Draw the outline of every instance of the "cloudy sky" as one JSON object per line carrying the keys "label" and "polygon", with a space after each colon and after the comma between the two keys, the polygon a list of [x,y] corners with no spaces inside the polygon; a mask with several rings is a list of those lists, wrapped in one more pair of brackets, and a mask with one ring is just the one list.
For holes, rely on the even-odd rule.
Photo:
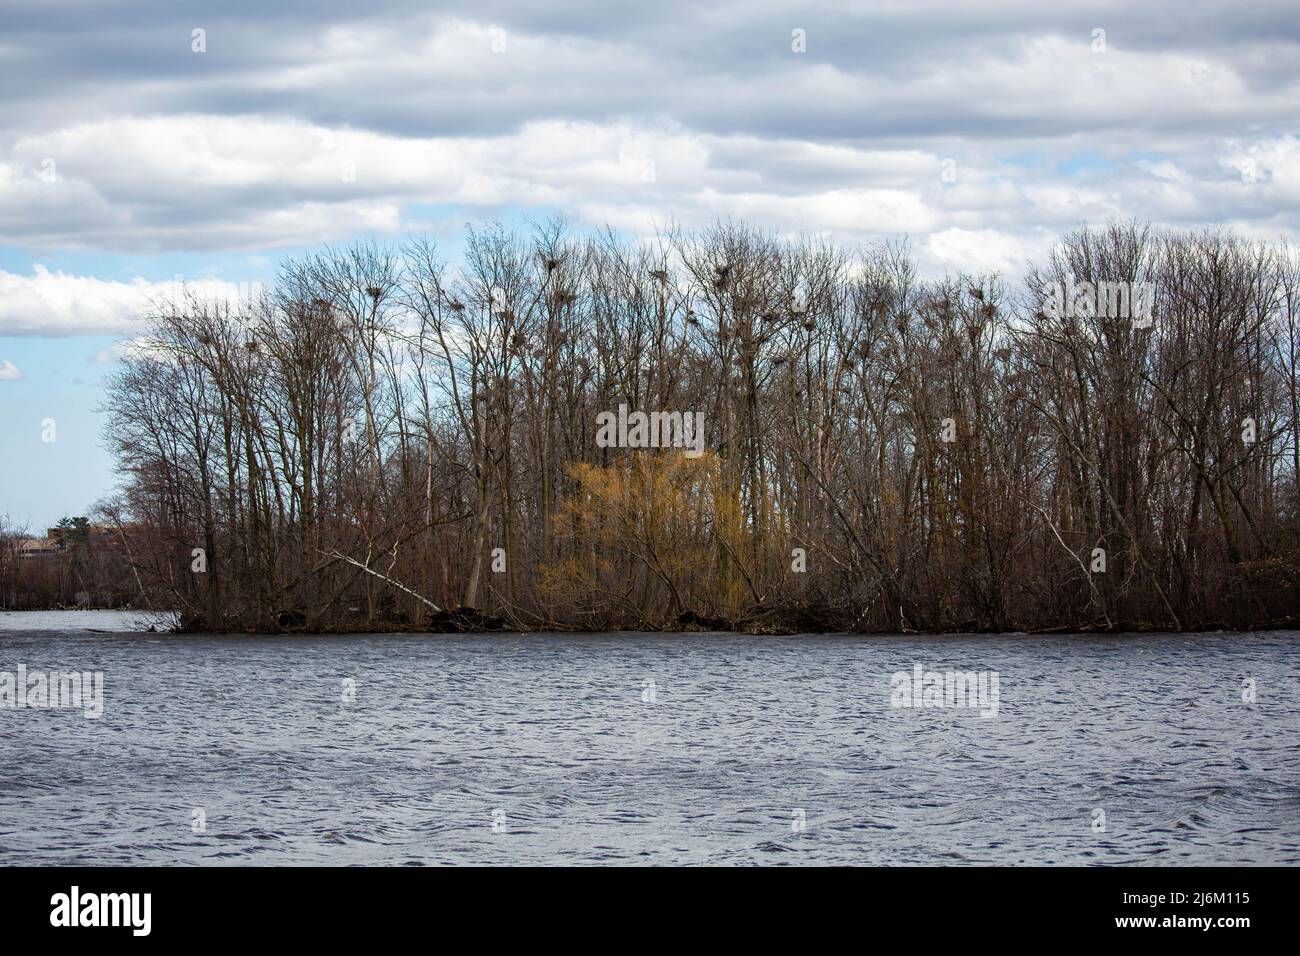
{"label": "cloudy sky", "polygon": [[[636,235],[672,220],[687,225],[738,216],[783,233],[822,232],[848,243],[907,234],[925,270],[998,270],[1014,277],[1065,228],[1115,217],[1182,226],[1224,224],[1256,238],[1296,237],[1300,202],[1300,15],[1295,2],[985,2],[655,3],[354,0],[92,2],[88,0],[2,0],[0,21],[0,515],[39,529],[64,514],[83,513],[115,484],[95,409],[119,339],[134,332],[141,304],[179,276],[225,288],[271,279],[282,255],[363,236],[436,238],[453,257],[466,222],[564,213],[576,227],[610,224]],[[55,442],[41,441],[46,418],[55,420]]]}

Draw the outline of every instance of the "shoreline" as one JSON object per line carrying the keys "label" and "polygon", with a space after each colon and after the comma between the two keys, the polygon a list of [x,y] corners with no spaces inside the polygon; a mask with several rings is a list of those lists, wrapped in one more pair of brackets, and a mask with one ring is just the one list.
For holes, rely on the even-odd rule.
{"label": "shoreline", "polygon": [[[1082,625],[1058,625],[1042,628],[1019,628],[877,629],[859,629],[740,626],[701,626],[693,622],[684,626],[648,627],[583,627],[550,622],[531,628],[467,626],[454,627],[385,623],[362,625],[266,627],[258,629],[214,628],[201,621],[166,626],[166,617],[176,612],[114,608],[49,608],[17,611],[0,608],[0,633],[7,615],[114,614],[137,614],[144,618],[159,618],[150,629],[120,631],[114,628],[79,627],[74,629],[98,633],[149,633],[171,637],[208,636],[262,638],[377,635],[486,636],[515,636],[654,635],[669,636],[710,634],[735,637],[1009,637],[1123,637],[1157,635],[1226,634],[1264,633],[1300,630],[1300,621],[1288,620],[1242,624],[1219,622],[1177,629],[1127,621],[1110,627]],[[734,625],[739,622],[717,622]]]}

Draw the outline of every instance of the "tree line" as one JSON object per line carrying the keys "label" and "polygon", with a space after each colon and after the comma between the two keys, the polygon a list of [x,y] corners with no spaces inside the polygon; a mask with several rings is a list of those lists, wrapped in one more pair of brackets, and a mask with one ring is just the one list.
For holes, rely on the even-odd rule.
{"label": "tree line", "polygon": [[111,542],[114,530],[92,526],[87,516],[65,516],[58,521],[56,527],[35,532],[11,522],[7,516],[0,514],[0,610],[39,610],[70,607],[129,608],[148,601],[135,580],[122,548],[119,529]]}
{"label": "tree line", "polygon": [[[283,262],[275,285],[236,303],[205,300],[184,291],[150,311],[149,326],[110,380],[106,433],[124,482],[99,519],[129,530],[131,581],[153,604],[181,609],[190,627],[215,629],[460,627],[654,629],[691,625],[781,630],[1058,630],[1282,625],[1296,621],[1300,566],[1298,352],[1300,344],[1300,258],[1284,244],[1254,242],[1225,230],[1171,231],[1128,221],[1069,232],[1014,290],[996,274],[923,278],[905,241],[849,249],[819,237],[786,239],[736,221],[634,242],[611,231],[578,234],[558,220],[517,232],[495,225],[468,229],[461,258],[449,265],[429,241],[329,249]],[[622,447],[597,433],[620,410],[691,417],[703,430],[700,447]]]}

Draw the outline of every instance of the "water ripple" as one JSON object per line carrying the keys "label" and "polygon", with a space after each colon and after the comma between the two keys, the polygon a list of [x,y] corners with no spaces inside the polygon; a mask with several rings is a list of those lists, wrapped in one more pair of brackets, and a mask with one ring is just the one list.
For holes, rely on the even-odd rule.
{"label": "water ripple", "polygon": [[[718,635],[227,637],[149,637],[30,627],[0,630],[0,669],[101,670],[105,675],[105,714],[95,721],[73,711],[0,709],[0,864],[167,864],[826,863],[1249,864],[1300,863],[1300,635],[1292,632],[1127,637],[823,637],[759,638]],[[890,675],[918,663],[932,670],[996,671],[1002,679],[998,712],[890,708]],[[1242,701],[1244,678],[1254,679],[1257,699]]]}

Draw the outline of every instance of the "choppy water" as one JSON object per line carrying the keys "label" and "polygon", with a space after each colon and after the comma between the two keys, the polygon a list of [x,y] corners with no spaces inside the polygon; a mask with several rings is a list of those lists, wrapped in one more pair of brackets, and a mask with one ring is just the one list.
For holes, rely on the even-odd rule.
{"label": "choppy water", "polygon": [[[1300,633],[1126,637],[957,637],[525,636],[176,637],[94,633],[86,618],[0,615],[0,670],[99,670],[105,674],[104,717],[94,721],[73,710],[0,709],[0,864],[87,863],[304,864],[503,863],[957,863],[1132,864],[1295,863],[1300,856]],[[998,672],[998,715],[982,719],[976,710],[890,708],[890,675],[918,663],[929,669]],[[1254,680],[1256,702],[1241,699],[1245,679]],[[193,833],[196,809],[203,812],[207,832]]]}

